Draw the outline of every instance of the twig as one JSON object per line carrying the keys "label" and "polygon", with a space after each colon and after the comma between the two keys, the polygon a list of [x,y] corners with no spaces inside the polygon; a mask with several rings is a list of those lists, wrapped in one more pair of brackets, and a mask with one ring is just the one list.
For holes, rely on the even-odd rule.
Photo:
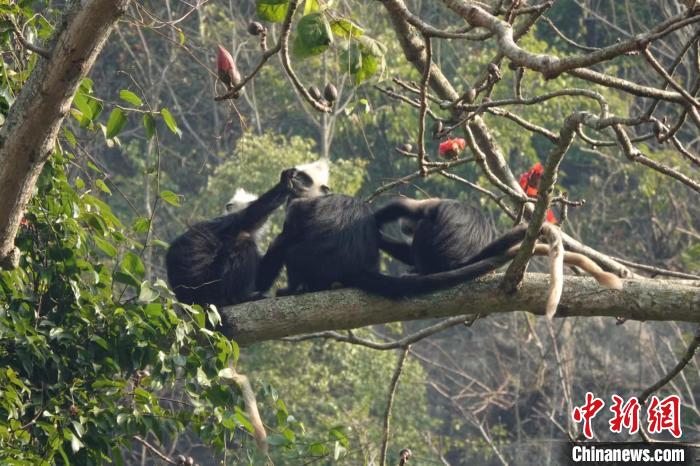
{"label": "twig", "polygon": [[668,270],[644,264],[642,264],[623,259],[617,257],[611,256],[612,259],[624,265],[637,269],[652,273],[656,275],[661,275],[679,278],[684,279],[696,280],[700,280],[700,275]]}
{"label": "twig", "polygon": [[468,186],[473,189],[484,194],[495,202],[511,219],[515,219],[516,215],[506,204],[501,197],[496,196],[494,193],[482,187],[477,184],[463,178],[457,175],[450,173],[446,171],[442,170],[440,174],[445,177],[459,182]]}
{"label": "twig", "polygon": [[592,52],[596,51],[601,49],[595,47],[591,47],[582,45],[567,37],[561,30],[557,28],[553,21],[549,18],[543,15],[542,18],[558,36],[568,44],[574,47],[585,51]]}
{"label": "twig", "polygon": [[132,438],[147,448],[157,456],[166,462],[170,464],[177,465],[177,462],[172,459],[163,453],[144,439],[137,435],[134,435]]}
{"label": "twig", "polygon": [[684,354],[673,369],[672,369],[658,381],[650,386],[642,392],[638,398],[639,402],[643,406],[648,398],[655,392],[664,386],[683,370],[692,359],[700,345],[700,326],[698,326],[692,341],[690,343]]}
{"label": "twig", "polygon": [[35,45],[28,41],[24,36],[21,30],[11,17],[4,15],[0,16],[5,20],[9,21],[12,27],[12,30],[15,35],[17,39],[23,47],[41,56],[47,60],[51,58],[51,52],[41,47]]}
{"label": "twig", "polygon": [[387,402],[384,419],[383,434],[379,465],[384,466],[386,465],[386,457],[390,431],[390,417],[396,390],[400,376],[402,372],[404,363],[410,349],[410,345],[406,345],[400,355],[390,383],[389,392],[389,396]]}
{"label": "twig", "polygon": [[631,161],[640,163],[657,171],[673,178],[688,186],[695,191],[700,193],[700,184],[679,171],[654,161],[643,154],[633,146],[629,137],[621,124],[614,124],[613,128],[623,151],[626,157]]}
{"label": "twig", "polygon": [[[381,194],[399,185],[405,184],[422,175],[420,171],[418,171],[403,177],[381,186],[365,200],[367,202],[371,202]],[[476,159],[469,157],[446,162],[432,166],[426,170],[426,175],[434,173],[466,163],[472,162]]]}
{"label": "twig", "polygon": [[692,105],[696,107],[700,107],[700,103],[684,88],[673,79],[672,77],[654,57],[647,46],[642,52],[649,63],[666,81],[669,85],[677,91]]}
{"label": "twig", "polygon": [[385,343],[380,343],[359,337],[350,332],[346,335],[333,331],[320,332],[294,337],[286,337],[281,340],[291,342],[296,342],[320,338],[330,339],[341,342],[345,342],[355,344],[377,350],[389,350],[408,346],[421,340],[447,329],[458,325],[468,321],[475,316],[469,315],[463,315],[445,319],[438,323],[423,329],[398,340]]}

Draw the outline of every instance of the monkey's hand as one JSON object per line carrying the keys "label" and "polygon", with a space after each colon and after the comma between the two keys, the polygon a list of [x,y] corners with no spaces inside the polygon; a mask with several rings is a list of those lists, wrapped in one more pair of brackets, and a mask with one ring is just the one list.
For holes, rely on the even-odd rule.
{"label": "monkey's hand", "polygon": [[285,186],[287,189],[292,190],[295,188],[294,180],[298,173],[298,169],[294,168],[283,170],[280,176],[280,185]]}

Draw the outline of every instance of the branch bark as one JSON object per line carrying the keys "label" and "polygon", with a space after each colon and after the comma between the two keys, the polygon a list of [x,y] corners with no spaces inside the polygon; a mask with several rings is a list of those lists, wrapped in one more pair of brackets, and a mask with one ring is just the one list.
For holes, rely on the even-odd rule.
{"label": "branch bark", "polygon": [[55,35],[50,44],[50,57],[46,60],[39,60],[9,113],[7,119],[0,132],[0,267],[16,267],[17,257],[14,246],[14,241],[24,210],[31,197],[36,181],[47,158],[54,148],[57,134],[82,78],[86,76],[100,52],[114,25],[125,12],[131,0],[84,0],[70,2],[57,26]]}
{"label": "branch bark", "polygon": [[[443,291],[399,301],[382,298],[351,289],[314,293],[250,302],[222,309],[223,326],[222,332],[240,344],[247,345],[257,342],[313,332],[348,329],[391,322],[457,316],[467,313],[485,315],[504,312],[527,311],[544,316],[549,278],[547,274],[527,273],[519,291],[511,295],[505,294],[498,288],[504,274],[496,274]],[[624,290],[603,290],[592,278],[566,275],[564,289],[556,317],[585,316],[621,317],[634,320],[677,321],[700,322],[700,281],[632,279],[624,280]]]}

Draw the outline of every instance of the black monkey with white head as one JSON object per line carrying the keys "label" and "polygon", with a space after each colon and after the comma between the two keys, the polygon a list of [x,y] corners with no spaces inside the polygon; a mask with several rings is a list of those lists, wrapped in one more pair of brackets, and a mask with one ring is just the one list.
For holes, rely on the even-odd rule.
{"label": "black monkey with white head", "polygon": [[[267,291],[285,265],[287,270],[288,288],[277,294],[286,294],[325,290],[338,285],[356,287],[368,292],[394,298],[424,293],[455,285],[493,270],[510,259],[503,256],[490,257],[476,263],[426,275],[407,275],[396,278],[379,273],[379,249],[383,242],[374,212],[368,204],[356,198],[338,194],[330,194],[316,198],[293,199],[288,203],[283,231],[273,242],[262,261],[258,278],[258,290]],[[479,232],[485,236],[476,242],[475,251],[491,237],[489,232]]]}
{"label": "black monkey with white head", "polygon": [[301,166],[283,171],[278,184],[258,198],[253,196],[246,199],[241,195],[229,202],[227,209],[230,213],[212,220],[197,223],[172,242],[166,255],[166,264],[169,283],[179,301],[187,304],[214,305],[218,307],[238,303],[252,299],[256,296],[255,281],[261,258],[256,236],[274,210],[291,198],[317,197],[327,192],[328,165],[324,162]]}

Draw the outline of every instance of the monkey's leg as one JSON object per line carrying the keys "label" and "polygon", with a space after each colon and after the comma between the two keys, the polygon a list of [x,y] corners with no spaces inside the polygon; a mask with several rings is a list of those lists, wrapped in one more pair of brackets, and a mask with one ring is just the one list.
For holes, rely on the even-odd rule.
{"label": "monkey's leg", "polygon": [[437,205],[441,199],[432,199],[418,200],[407,198],[399,198],[391,201],[381,208],[376,211],[374,215],[379,227],[387,223],[403,218],[415,220],[419,220],[426,215],[427,210]]}

